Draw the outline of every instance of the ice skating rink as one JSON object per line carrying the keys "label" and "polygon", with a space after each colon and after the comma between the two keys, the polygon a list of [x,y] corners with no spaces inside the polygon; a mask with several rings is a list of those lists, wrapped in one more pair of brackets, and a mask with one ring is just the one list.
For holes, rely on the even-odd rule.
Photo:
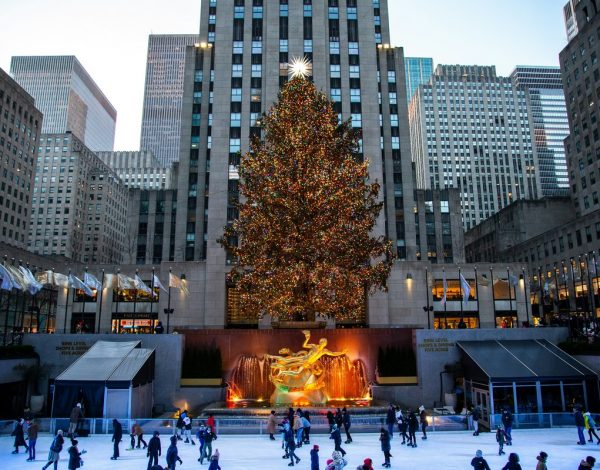
{"label": "ice skating rink", "polygon": [[[476,438],[469,432],[444,432],[430,433],[428,440],[422,441],[419,435],[417,448],[406,448],[396,434],[392,442],[392,468],[403,469],[466,470],[471,469],[470,462],[477,449],[481,449],[492,470],[498,470],[503,467],[510,452],[518,452],[523,470],[535,469],[537,455],[542,449],[549,454],[548,468],[552,470],[576,470],[582,458],[590,454],[600,460],[600,445],[588,443],[585,447],[576,445],[577,433],[575,428],[528,430],[513,430],[514,445],[505,447],[506,455],[499,457],[494,433],[482,433]],[[222,435],[213,444],[213,449],[218,448],[221,455],[220,466],[225,470],[281,469],[288,468],[289,460],[282,460],[281,440],[271,441],[265,435],[249,436]],[[79,439],[79,448],[89,451],[84,456],[84,469],[91,470],[115,469],[120,470],[145,470],[147,465],[146,452],[140,449],[127,451],[129,436],[121,444],[121,459],[111,462],[112,448],[111,435],[97,435]],[[26,462],[27,454],[11,455],[13,437],[0,437],[1,468],[23,470],[29,468],[40,469],[45,462],[52,437],[41,433],[36,446],[36,462]],[[377,434],[354,434],[354,443],[342,446],[347,452],[348,470],[354,470],[367,456],[373,459],[374,468],[380,468],[383,461]],[[310,470],[310,459],[309,452],[314,443],[320,446],[320,468],[325,469],[325,462],[333,450],[333,442],[325,435],[312,436],[311,445],[305,445],[296,452],[302,461],[293,468]],[[201,468],[198,459],[198,447],[178,441],[179,454],[183,461],[182,469]],[[163,467],[170,436],[162,435],[163,456],[158,461]],[[67,445],[65,445],[58,468],[67,470]],[[209,467],[205,460],[204,468]]]}

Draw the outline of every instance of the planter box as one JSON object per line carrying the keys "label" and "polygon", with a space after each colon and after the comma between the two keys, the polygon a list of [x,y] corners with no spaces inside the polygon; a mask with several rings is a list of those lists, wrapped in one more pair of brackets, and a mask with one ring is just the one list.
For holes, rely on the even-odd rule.
{"label": "planter box", "polygon": [[222,378],[182,378],[180,381],[180,385],[183,387],[220,387],[222,384]]}
{"label": "planter box", "polygon": [[376,380],[379,385],[418,385],[418,376],[377,376]]}

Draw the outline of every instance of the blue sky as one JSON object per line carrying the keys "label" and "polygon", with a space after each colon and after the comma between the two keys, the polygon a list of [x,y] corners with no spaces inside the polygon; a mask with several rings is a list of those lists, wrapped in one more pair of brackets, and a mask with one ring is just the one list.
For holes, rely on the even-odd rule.
{"label": "blue sky", "polygon": [[[11,55],[76,55],[116,108],[118,112],[115,150],[138,150],[139,144],[148,33],[195,33],[199,27],[200,0],[31,0],[0,0],[3,21],[0,30],[0,68],[9,71]],[[435,64],[450,63],[496,65],[499,74],[508,75],[515,65],[558,65],[558,52],[567,44],[561,9],[566,0],[389,0],[392,45],[404,47],[406,55],[433,57]]]}

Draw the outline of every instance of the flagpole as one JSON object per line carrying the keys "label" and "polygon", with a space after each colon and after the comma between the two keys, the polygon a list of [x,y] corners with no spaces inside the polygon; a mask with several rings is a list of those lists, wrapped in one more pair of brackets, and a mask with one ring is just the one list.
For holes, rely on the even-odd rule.
{"label": "flagpole", "polygon": [[[538,273],[539,291],[538,314],[540,318],[540,322],[544,317],[544,294],[545,296],[544,288],[542,284],[542,281],[541,266],[538,266]],[[556,272],[556,265],[554,265],[554,269]],[[557,292],[557,299],[558,297],[558,290]]]}
{"label": "flagpole", "polygon": [[[154,294],[154,280],[155,270],[153,266],[152,269],[151,289],[150,298],[150,315],[151,325],[154,325],[153,312]],[[152,331],[154,331],[154,329],[152,326]]]}
{"label": "flagpole", "polygon": [[[31,301],[32,301],[30,309],[29,331],[30,333],[32,329],[33,315],[35,312],[35,306],[36,308],[35,301],[35,296],[37,295],[37,291],[36,293],[31,295]],[[37,322],[37,326],[36,328],[38,331],[39,334],[39,322]],[[29,269],[29,263],[27,263],[27,269]],[[35,266],[30,267],[35,270]],[[33,274],[31,270],[29,271]]]}
{"label": "flagpole", "polygon": [[428,325],[428,329],[431,329],[430,318],[430,312],[429,291],[428,273],[428,269],[426,266],[425,270],[426,284],[426,309]]}
{"label": "flagpole", "polygon": [[579,255],[578,258],[578,268],[580,279],[582,294],[582,304],[583,319],[585,327],[587,328],[588,322],[588,314],[589,304],[585,310],[583,308],[584,306],[583,301],[585,298],[584,291],[583,293],[584,286],[583,273],[583,269],[581,259],[581,255]]}
{"label": "flagpole", "polygon": [[[511,290],[510,273],[510,269],[511,268],[507,267],[507,281],[509,296],[509,312],[511,316],[511,322],[513,317],[512,304],[512,294]],[[517,316],[517,328],[518,326],[518,314]]]}
{"label": "flagpole", "polygon": [[570,256],[569,263],[570,263],[571,277],[573,290],[575,303],[575,322],[578,328],[579,325],[579,318],[577,304],[576,282],[575,281],[574,268],[573,266],[574,262],[574,258]]}
{"label": "flagpole", "polygon": [[135,318],[136,314],[137,294],[137,281],[139,269],[136,269],[136,273],[135,275],[136,277],[134,281],[134,304],[133,308],[132,325],[132,331],[135,335]]}
{"label": "flagpole", "polygon": [[[596,254],[594,250],[592,253],[593,254],[594,270],[594,278],[592,278],[592,293],[594,301],[594,306],[596,302],[596,290],[598,275],[598,267],[596,261]],[[596,318],[596,313],[594,310],[593,317],[595,321]]]}
{"label": "flagpole", "polygon": [[65,310],[64,315],[65,313],[64,320],[64,324],[63,333],[67,334],[66,333],[67,323],[67,319],[68,303],[69,297],[70,285],[71,269],[69,269],[69,273],[67,281],[67,291],[65,303]]}
{"label": "flagpole", "polygon": [[458,270],[458,275],[460,294],[460,311],[461,317],[460,315],[461,322],[460,320],[459,324],[464,323],[463,299],[464,296],[461,275],[461,270],[459,265]]}
{"label": "flagpole", "polygon": [[116,285],[117,291],[116,312],[115,317],[116,315],[117,321],[117,333],[120,333],[120,324],[119,311],[120,285],[119,287],[120,281],[119,275],[120,273],[120,269],[117,269],[117,281]]}
{"label": "flagpole", "polygon": [[529,298],[528,300],[527,291],[527,284],[525,274],[525,269],[526,268],[522,267],[522,271],[524,290],[525,303],[526,311],[526,319],[528,327],[529,325],[529,308],[531,299]]}
{"label": "flagpole", "polygon": [[[100,290],[100,297],[99,299],[100,305],[98,317],[98,326],[97,333],[100,333],[101,329],[101,321],[102,309],[103,293],[105,277],[105,272],[103,268],[102,271],[102,278]],[[98,301],[98,296],[97,298],[98,293],[96,293],[96,297]]]}
{"label": "flagpole", "polygon": [[[9,306],[10,302],[10,291],[8,291],[7,304],[5,319],[4,329],[3,342],[3,346],[6,346],[7,339],[8,325]],[[0,289],[0,306],[3,296],[3,289]],[[4,264],[3,262],[4,267],[6,266],[7,256],[8,255],[4,255]],[[4,283],[4,278],[3,281]]]}
{"label": "flagpole", "polygon": [[[15,304],[15,323],[14,327],[21,329],[23,322],[22,320],[24,316],[24,311],[26,303],[26,293],[25,291],[26,287],[24,284],[22,287],[22,306],[19,310],[19,297],[17,294],[17,300]],[[18,260],[19,268],[22,264],[22,260]],[[13,343],[14,341],[14,329],[13,327]]]}
{"label": "flagpole", "polygon": [[[86,294],[84,290],[83,293],[83,307],[81,313],[81,333],[85,332],[84,331],[85,321],[85,314],[86,298]],[[85,274],[87,274],[88,268],[86,265],[85,269],[84,280],[84,284],[85,282]]]}
{"label": "flagpole", "polygon": [[494,282],[493,270],[493,266],[490,266],[491,283],[492,291],[493,314],[494,316],[494,328],[497,328],[496,309],[495,299]]}
{"label": "flagpole", "polygon": [[171,306],[170,308],[171,302],[171,278],[172,268],[170,268],[169,271],[169,276],[168,297],[168,302],[167,311],[168,309],[167,318],[167,334],[169,334],[170,318],[170,312]]}
{"label": "flagpole", "polygon": [[475,292],[477,303],[477,322],[479,330],[481,328],[480,313],[480,308],[479,310],[480,305],[478,287],[478,279],[477,268],[475,265],[474,269],[475,275],[475,280],[476,294]]}
{"label": "flagpole", "polygon": [[590,263],[589,255],[586,253],[585,255],[586,259],[587,277],[587,281],[588,295],[590,311],[590,319],[592,322],[595,317],[595,302],[593,292],[593,287],[591,283],[590,270],[589,262]]}

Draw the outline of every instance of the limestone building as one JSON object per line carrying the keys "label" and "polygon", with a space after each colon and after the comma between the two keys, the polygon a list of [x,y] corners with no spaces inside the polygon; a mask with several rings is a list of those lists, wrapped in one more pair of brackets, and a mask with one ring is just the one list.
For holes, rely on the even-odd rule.
{"label": "limestone building", "polygon": [[[108,166],[115,171],[127,187],[135,189],[142,189],[146,190],[151,189],[163,190],[172,188],[173,165],[167,167],[161,164],[152,151],[144,150],[139,151],[118,151],[110,152],[104,151],[96,152],[97,156]],[[174,166],[177,167],[176,162]]]}

